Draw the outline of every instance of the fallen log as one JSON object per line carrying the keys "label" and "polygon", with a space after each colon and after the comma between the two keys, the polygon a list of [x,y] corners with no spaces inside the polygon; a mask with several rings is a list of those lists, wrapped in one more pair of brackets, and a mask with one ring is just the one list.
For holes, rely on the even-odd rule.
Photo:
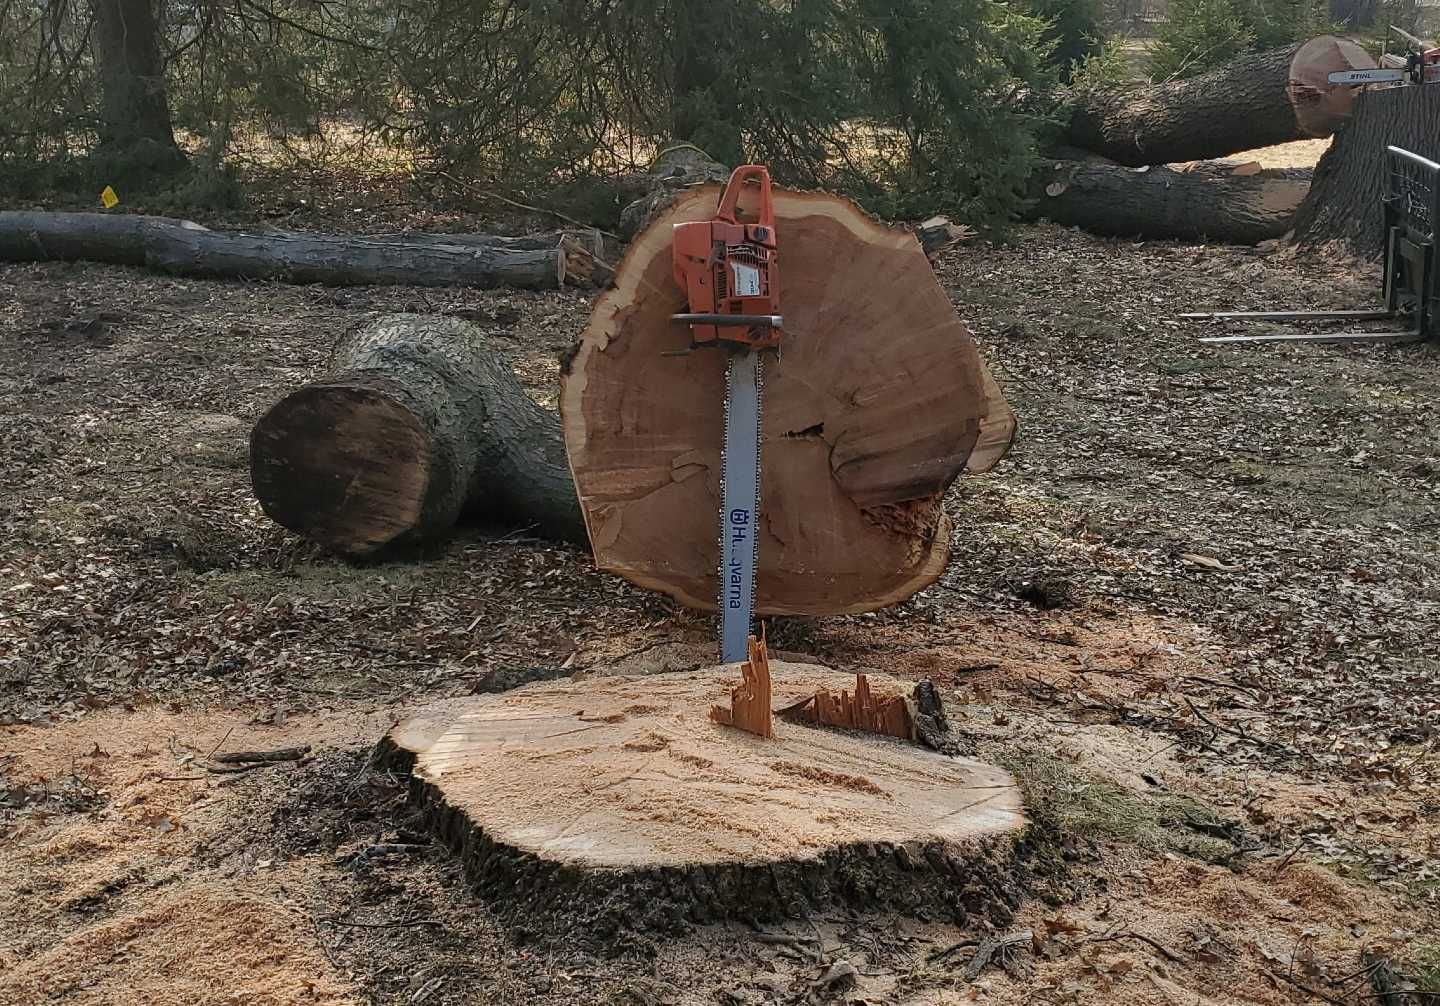
{"label": "fallen log", "polygon": [[331,375],[289,394],[260,417],[251,434],[250,467],[253,490],[266,514],[292,531],[348,556],[365,556],[392,542],[420,542],[446,534],[462,513],[532,531],[536,536],[583,543],[585,532],[564,455],[556,416],[526,396],[505,358],[490,348],[477,328],[456,318],[393,314],[348,335],[335,351]]}
{"label": "fallen log", "polygon": [[[402,232],[394,234],[356,235],[365,240],[393,244],[458,245],[464,247],[488,247],[512,250],[552,250],[569,241],[596,255],[606,254],[603,233],[594,229],[543,232],[514,236],[465,233]],[[298,233],[280,230],[263,232],[292,235]]]}
{"label": "fallen log", "polygon": [[365,241],[377,241],[392,245],[419,244],[432,247],[454,245],[466,248],[490,248],[514,251],[534,250],[545,251],[560,249],[565,258],[564,284],[576,286],[602,286],[608,283],[613,273],[612,261],[617,258],[619,249],[607,242],[601,230],[591,228],[538,233],[516,236],[504,236],[470,233],[406,233],[362,236]]}
{"label": "fallen log", "polygon": [[1066,134],[1067,143],[1129,166],[1184,162],[1224,157],[1237,152],[1305,138],[1330,136],[1349,116],[1354,100],[1354,87],[1330,84],[1326,76],[1332,71],[1374,67],[1375,62],[1357,43],[1333,36],[1320,36],[1297,46],[1243,55],[1209,72],[1189,79],[1135,87],[1099,89],[1077,96]]}
{"label": "fallen log", "polygon": [[616,192],[624,206],[620,215],[618,227],[621,236],[630,239],[649,224],[651,220],[684,190],[709,182],[723,184],[729,176],[729,169],[692,144],[676,143],[665,148],[658,154],[645,173],[618,179]]}
{"label": "fallen log", "polygon": [[1336,244],[1363,258],[1378,259],[1383,252],[1384,240],[1381,201],[1387,190],[1385,146],[1394,145],[1440,162],[1440,85],[1396,87],[1366,90],[1358,100],[1354,117],[1319,161],[1311,189],[1295,219],[1296,242],[1305,250]]}
{"label": "fallen log", "polygon": [[589,282],[592,254],[581,239],[560,235],[550,247],[537,247],[528,239],[507,239],[478,236],[382,236],[377,238],[319,233],[216,231],[186,220],[124,214],[0,211],[0,261],[86,260],[141,267],[185,276],[260,279],[339,286],[386,285],[557,288],[576,275]]}
{"label": "fallen log", "polygon": [[[962,469],[985,470],[1003,456],[1014,432],[1014,417],[937,280],[915,235],[879,225],[842,198],[819,193],[777,191],[775,197],[785,335],[781,354],[764,362],[763,470],[756,607],[761,613],[826,614],[871,610],[898,602],[937,579],[948,560],[950,523],[940,502]],[[688,334],[669,319],[685,302],[672,277],[671,230],[674,223],[708,218],[715,211],[717,185],[680,193],[636,239],[617,271],[614,286],[599,299],[575,352],[562,368],[561,415],[571,466],[598,566],[699,608],[713,608],[717,594],[717,519],[725,358],[717,350],[665,355],[686,345]]]}
{"label": "fallen log", "polygon": [[1238,165],[1193,165],[1182,170],[1164,166],[1133,168],[1114,165],[1060,161],[1037,173],[1031,216],[1109,236],[1212,241],[1237,244],[1254,244],[1287,234],[1310,185],[1309,171],[1295,169],[1254,171]]}

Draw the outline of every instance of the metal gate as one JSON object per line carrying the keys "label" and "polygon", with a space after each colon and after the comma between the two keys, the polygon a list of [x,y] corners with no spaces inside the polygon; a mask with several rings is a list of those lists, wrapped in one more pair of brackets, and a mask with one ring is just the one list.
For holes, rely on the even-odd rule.
{"label": "metal gate", "polygon": [[1387,190],[1383,203],[1386,238],[1385,281],[1386,309],[1411,315],[1413,328],[1423,338],[1440,339],[1440,260],[1440,198],[1440,164],[1402,148],[1389,146],[1386,151]]}

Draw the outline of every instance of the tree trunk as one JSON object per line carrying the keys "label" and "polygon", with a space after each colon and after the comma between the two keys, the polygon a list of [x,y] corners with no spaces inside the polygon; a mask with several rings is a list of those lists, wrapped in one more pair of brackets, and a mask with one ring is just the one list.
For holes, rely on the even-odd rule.
{"label": "tree trunk", "polygon": [[582,240],[561,236],[553,243],[483,236],[384,236],[376,238],[308,233],[213,231],[186,220],[135,215],[4,211],[0,213],[0,260],[89,260],[144,267],[175,274],[206,277],[263,279],[332,285],[392,285],[555,288],[567,281],[586,283],[609,275]]}
{"label": "tree trunk", "polygon": [[185,159],[175,141],[164,85],[164,73],[152,0],[92,0],[93,22],[92,35],[101,93],[98,153],[115,165],[117,171],[131,172],[117,183],[133,178],[135,172],[171,170],[185,166]]}
{"label": "tree trunk", "polygon": [[[785,334],[781,354],[764,360],[764,401],[757,607],[763,613],[824,614],[870,610],[898,602],[937,579],[947,562],[950,526],[940,500],[961,469],[983,470],[1004,455],[1015,420],[912,234],[880,226],[838,196],[780,191],[775,196]],[[718,187],[708,186],[683,194],[635,239],[562,374],[561,411],[567,449],[598,565],[700,609],[715,605],[724,353],[705,349],[680,357],[664,355],[687,345],[688,333],[669,319],[686,301],[672,277],[671,230],[675,222],[708,219],[715,210]]]}
{"label": "tree trunk", "polygon": [[726,54],[717,49],[716,40],[729,40],[735,30],[729,4],[697,0],[681,0],[672,6],[675,69],[672,122],[674,137],[693,144],[726,163],[743,163],[743,143],[736,105],[737,88],[736,67],[729,65]]}
{"label": "tree trunk", "polygon": [[1373,26],[1376,18],[1377,0],[1329,0],[1328,5],[1330,20],[1335,24],[1351,30]]}
{"label": "tree trunk", "polygon": [[518,384],[507,361],[488,346],[477,328],[459,319],[396,314],[376,321],[347,337],[335,351],[331,375],[290,394],[263,415],[252,430],[250,462],[253,489],[266,514],[294,532],[349,556],[364,556],[392,542],[420,543],[446,534],[462,513],[530,529],[538,536],[583,543],[585,533],[565,459],[556,416],[530,399]]}
{"label": "tree trunk", "polygon": [[1298,46],[1244,55],[1210,72],[1190,79],[1132,88],[1099,90],[1079,97],[1073,110],[1066,139],[1071,145],[1095,152],[1121,164],[1136,166],[1219,158],[1241,151],[1309,137],[1329,136],[1348,117],[1355,89],[1330,84],[1326,78],[1331,71],[1375,66],[1374,61],[1355,42],[1323,35]]}
{"label": "tree trunk", "polygon": [[1104,235],[1166,239],[1203,240],[1237,244],[1254,244],[1284,235],[1291,227],[1295,214],[1310,187],[1309,173],[1301,170],[1268,170],[1249,175],[1236,175],[1234,165],[1201,165],[1184,172],[1161,166],[1137,169],[1113,165],[1061,161],[1040,173],[1035,183],[1047,183],[1032,205],[1032,215]]}
{"label": "tree trunk", "polygon": [[1311,191],[1297,214],[1295,225],[1297,243],[1308,249],[1335,243],[1362,257],[1376,259],[1382,256],[1384,242],[1381,200],[1386,191],[1385,148],[1390,144],[1440,162],[1440,84],[1369,89],[1358,100],[1355,115],[1317,165]]}

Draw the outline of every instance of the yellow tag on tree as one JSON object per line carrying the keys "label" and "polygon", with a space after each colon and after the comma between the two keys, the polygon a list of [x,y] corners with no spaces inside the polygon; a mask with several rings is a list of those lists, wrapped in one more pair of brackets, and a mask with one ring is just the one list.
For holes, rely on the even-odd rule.
{"label": "yellow tag on tree", "polygon": [[100,200],[105,209],[111,209],[117,205],[120,201],[112,186],[107,185],[100,194]]}

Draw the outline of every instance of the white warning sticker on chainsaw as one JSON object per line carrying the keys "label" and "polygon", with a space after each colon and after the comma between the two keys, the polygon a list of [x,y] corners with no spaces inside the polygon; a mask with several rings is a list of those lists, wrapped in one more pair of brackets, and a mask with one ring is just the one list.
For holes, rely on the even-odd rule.
{"label": "white warning sticker on chainsaw", "polygon": [[732,296],[741,297],[761,296],[760,281],[760,270],[754,267],[738,263],[731,263],[734,276]]}

